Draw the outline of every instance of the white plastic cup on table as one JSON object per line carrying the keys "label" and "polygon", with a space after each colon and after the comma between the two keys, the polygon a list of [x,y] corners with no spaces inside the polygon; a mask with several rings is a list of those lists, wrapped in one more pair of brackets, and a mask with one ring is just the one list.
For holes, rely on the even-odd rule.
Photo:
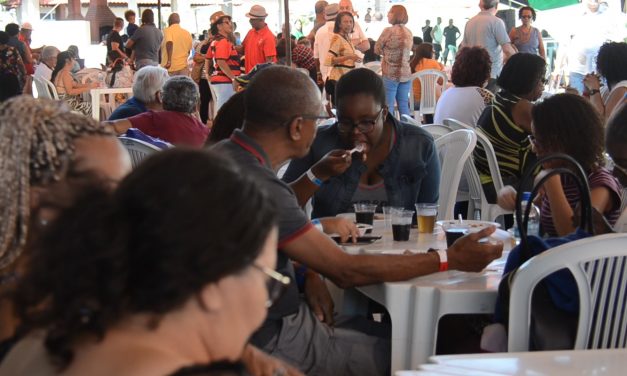
{"label": "white plastic cup on table", "polygon": [[401,209],[402,210],[393,209],[391,212],[391,221],[394,241],[408,241],[413,218],[414,212],[412,211]]}
{"label": "white plastic cup on table", "polygon": [[368,203],[354,203],[355,218],[355,222],[364,224],[373,225],[374,221],[374,215],[376,211],[377,205]]}
{"label": "white plastic cup on table", "polygon": [[388,206],[383,206],[382,209],[384,216],[385,225],[385,229],[391,229],[392,210],[400,210],[404,209],[400,207]]}
{"label": "white plastic cup on table", "polygon": [[437,216],[438,210],[438,204],[426,203],[419,203],[415,204],[416,210],[418,230],[419,233],[433,233]]}

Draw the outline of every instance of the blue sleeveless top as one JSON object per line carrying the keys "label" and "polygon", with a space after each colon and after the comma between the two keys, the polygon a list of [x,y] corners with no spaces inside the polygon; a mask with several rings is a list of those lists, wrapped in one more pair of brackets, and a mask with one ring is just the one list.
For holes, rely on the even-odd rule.
{"label": "blue sleeveless top", "polygon": [[539,40],[538,36],[539,30],[532,26],[529,38],[526,42],[522,42],[523,33],[521,31],[521,27],[516,27],[515,30],[517,39],[513,43],[519,52],[530,53],[534,54],[539,55]]}

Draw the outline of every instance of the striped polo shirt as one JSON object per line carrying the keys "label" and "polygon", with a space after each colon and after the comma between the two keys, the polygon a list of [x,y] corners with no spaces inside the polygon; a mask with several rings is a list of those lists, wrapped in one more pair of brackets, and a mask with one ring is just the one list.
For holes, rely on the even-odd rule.
{"label": "striped polo shirt", "polygon": [[239,55],[230,41],[222,35],[218,34],[211,43],[207,53],[206,57],[212,61],[214,68],[213,72],[210,78],[210,82],[213,84],[231,84],[232,80],[221,70],[217,63],[218,60],[225,60],[230,69],[235,76],[239,76],[241,74],[240,69]]}

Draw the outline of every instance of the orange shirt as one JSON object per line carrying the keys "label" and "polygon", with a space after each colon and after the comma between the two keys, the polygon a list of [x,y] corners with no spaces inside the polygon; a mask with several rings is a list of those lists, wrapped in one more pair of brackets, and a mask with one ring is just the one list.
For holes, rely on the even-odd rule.
{"label": "orange shirt", "polygon": [[267,57],[272,57],[272,61],[276,63],[276,44],[275,37],[266,25],[258,31],[253,28],[248,33],[242,43],[244,48],[245,62],[245,73],[249,72],[258,64],[265,63]]}
{"label": "orange shirt", "polygon": [[[432,69],[436,70],[443,71],[444,69],[443,65],[437,61],[433,59],[427,59],[423,58],[418,65],[416,65],[414,73],[424,70],[428,70]],[[421,85],[419,79],[415,79],[413,82],[414,101],[417,102],[421,99]],[[435,92],[438,99],[441,93],[441,89]]]}

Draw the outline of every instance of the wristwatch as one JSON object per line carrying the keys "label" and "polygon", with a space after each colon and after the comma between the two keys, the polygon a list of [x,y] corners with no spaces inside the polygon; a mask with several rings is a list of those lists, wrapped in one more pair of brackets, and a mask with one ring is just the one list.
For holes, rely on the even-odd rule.
{"label": "wristwatch", "polygon": [[593,89],[588,91],[588,95],[591,96],[595,94],[600,93],[600,90],[598,89]]}

